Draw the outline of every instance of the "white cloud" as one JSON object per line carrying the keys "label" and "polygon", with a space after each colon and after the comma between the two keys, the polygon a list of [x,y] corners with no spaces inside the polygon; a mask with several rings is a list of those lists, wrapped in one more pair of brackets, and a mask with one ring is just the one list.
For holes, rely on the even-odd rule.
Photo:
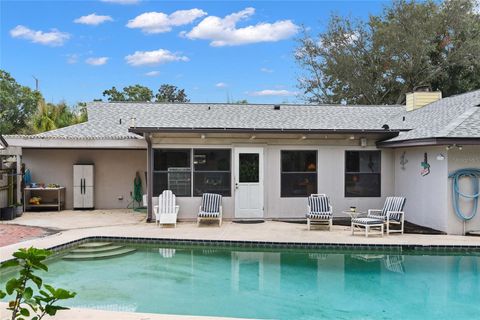
{"label": "white cloud", "polygon": [[74,24],[75,23],[90,25],[96,26],[105,22],[109,21],[113,21],[113,17],[106,15],[97,15],[98,14],[94,13],[84,16],[82,16],[74,20]]}
{"label": "white cloud", "polygon": [[126,62],[133,66],[151,65],[155,65],[165,63],[177,61],[185,61],[183,62],[190,61],[188,57],[180,55],[176,53],[173,53],[168,50],[162,49],[151,51],[137,51],[134,53],[125,57]]}
{"label": "white cloud", "polygon": [[191,23],[198,18],[208,15],[204,10],[196,9],[184,10],[178,10],[169,15],[162,12],[147,12],[140,15],[129,21],[126,26],[129,28],[138,28],[147,33],[162,33],[171,31],[172,27],[185,25]]}
{"label": "white cloud", "polygon": [[126,5],[131,4],[136,4],[140,2],[142,0],[101,0],[102,2],[111,3]]}
{"label": "white cloud", "polygon": [[44,45],[56,46],[60,46],[71,37],[68,33],[62,32],[56,29],[51,29],[50,32],[45,32],[38,30],[33,30],[29,28],[22,25],[18,25],[10,31],[10,35],[14,38],[18,38],[28,40],[34,43],[38,43]]}
{"label": "white cloud", "polygon": [[242,45],[261,42],[273,42],[289,38],[298,32],[299,27],[290,20],[283,20],[272,23],[261,22],[255,25],[251,25],[237,29],[237,23],[250,17],[255,13],[255,9],[250,7],[238,12],[228,15],[223,18],[215,16],[209,16],[205,18],[189,32],[185,32],[182,34],[190,39],[198,39],[211,40],[210,45],[215,47],[224,46],[229,46]]}
{"label": "white cloud", "polygon": [[99,66],[103,65],[107,63],[109,58],[107,57],[92,57],[85,60],[86,63],[95,66]]}
{"label": "white cloud", "polygon": [[267,90],[256,91],[248,93],[252,96],[292,96],[297,94],[297,92],[296,92],[285,90],[265,89]]}
{"label": "white cloud", "polygon": [[223,82],[218,82],[220,83],[215,84],[215,87],[220,88],[226,88],[228,85],[227,84]]}
{"label": "white cloud", "polygon": [[273,73],[274,71],[273,69],[265,68],[267,67],[263,67],[259,69],[261,70],[259,71],[266,73]]}
{"label": "white cloud", "polygon": [[79,56],[78,54],[68,54],[66,55],[67,59],[67,63],[70,64],[76,64],[78,62]]}
{"label": "white cloud", "polygon": [[151,72],[147,72],[146,71],[145,76],[154,77],[159,76],[160,74],[160,72],[158,71],[149,71]]}

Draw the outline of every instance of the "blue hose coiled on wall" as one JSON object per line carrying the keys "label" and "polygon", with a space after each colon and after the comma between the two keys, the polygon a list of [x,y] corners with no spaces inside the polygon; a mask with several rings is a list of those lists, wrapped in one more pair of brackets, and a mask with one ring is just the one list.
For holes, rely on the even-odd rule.
{"label": "blue hose coiled on wall", "polygon": [[[449,178],[452,178],[453,205],[456,215],[461,219],[465,221],[471,220],[476,215],[479,202],[480,194],[480,169],[474,168],[458,169],[449,175]],[[464,177],[469,177],[472,183],[473,193],[472,195],[462,193],[459,189],[459,180]],[[461,211],[460,206],[460,196],[469,199],[473,199],[473,206],[470,214],[465,214]]]}

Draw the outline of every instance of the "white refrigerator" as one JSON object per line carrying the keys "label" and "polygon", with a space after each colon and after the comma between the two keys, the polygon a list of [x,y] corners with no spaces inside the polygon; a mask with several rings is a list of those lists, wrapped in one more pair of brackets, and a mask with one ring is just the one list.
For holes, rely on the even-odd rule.
{"label": "white refrigerator", "polygon": [[94,209],[94,165],[73,165],[73,209]]}

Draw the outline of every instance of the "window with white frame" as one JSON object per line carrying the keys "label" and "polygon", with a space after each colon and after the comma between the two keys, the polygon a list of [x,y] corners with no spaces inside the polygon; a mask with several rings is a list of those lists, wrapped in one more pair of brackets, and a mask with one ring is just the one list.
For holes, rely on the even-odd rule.
{"label": "window with white frame", "polygon": [[281,152],[281,197],[306,197],[317,192],[317,150],[292,150],[286,151],[286,150]]}

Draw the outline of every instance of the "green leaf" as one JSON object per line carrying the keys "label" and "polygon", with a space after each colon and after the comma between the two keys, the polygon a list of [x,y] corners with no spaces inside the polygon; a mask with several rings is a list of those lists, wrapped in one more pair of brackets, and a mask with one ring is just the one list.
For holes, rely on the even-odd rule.
{"label": "green leaf", "polygon": [[33,295],[33,289],[31,287],[27,287],[27,289],[26,287],[23,294],[23,298],[27,300],[31,298]]}
{"label": "green leaf", "polygon": [[20,314],[24,316],[28,316],[27,317],[30,315],[30,311],[29,310],[25,308],[21,308],[20,310]]}
{"label": "green leaf", "polygon": [[10,260],[5,262],[1,264],[0,268],[4,269],[5,268],[18,266],[19,265],[19,261],[15,259],[14,260]]}
{"label": "green leaf", "polygon": [[45,284],[44,287],[53,295],[55,295],[55,290],[51,285]]}
{"label": "green leaf", "polygon": [[36,284],[39,289],[41,288],[43,282],[41,278],[33,275],[32,273],[29,278]]}
{"label": "green leaf", "polygon": [[19,282],[16,278],[11,278],[6,284],[5,288],[8,294],[10,295],[15,291],[13,290],[17,289],[20,283]]}
{"label": "green leaf", "polygon": [[61,300],[73,298],[76,294],[75,292],[70,292],[64,289],[63,289],[60,288],[55,291],[54,296],[57,299],[61,299]]}
{"label": "green leaf", "polygon": [[6,295],[6,293],[1,290],[0,291],[0,299],[3,299]]}

